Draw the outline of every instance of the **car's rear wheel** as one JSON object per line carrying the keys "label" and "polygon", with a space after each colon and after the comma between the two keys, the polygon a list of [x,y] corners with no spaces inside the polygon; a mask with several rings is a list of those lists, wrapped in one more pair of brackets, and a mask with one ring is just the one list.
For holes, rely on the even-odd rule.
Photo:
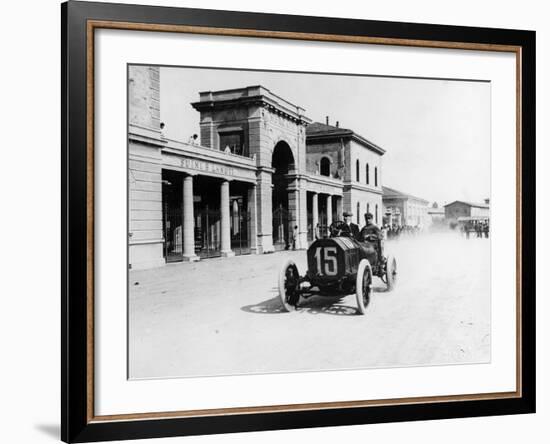
{"label": "car's rear wheel", "polygon": [[278,283],[280,300],[281,300],[283,307],[285,311],[294,311],[297,307],[300,297],[298,290],[300,283],[300,278],[296,264],[289,258],[283,265],[280,270]]}
{"label": "car's rear wheel", "polygon": [[373,276],[371,267],[369,261],[366,259],[362,259],[358,268],[356,280],[356,295],[358,310],[359,314],[365,314],[373,291]]}
{"label": "car's rear wheel", "polygon": [[395,258],[392,256],[388,256],[386,263],[385,279],[388,291],[392,291],[395,287],[397,280],[397,267]]}

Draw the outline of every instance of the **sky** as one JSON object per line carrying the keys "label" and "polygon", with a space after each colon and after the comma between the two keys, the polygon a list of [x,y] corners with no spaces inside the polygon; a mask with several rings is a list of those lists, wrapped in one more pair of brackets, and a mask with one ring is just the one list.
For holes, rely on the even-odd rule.
{"label": "sky", "polygon": [[339,120],[341,127],[350,129],[386,150],[382,160],[382,184],[441,205],[457,200],[481,202],[490,196],[490,103],[491,85],[487,82],[359,76],[355,75],[276,72],[174,67],[160,67],[160,95],[161,121],[165,123],[165,136],[171,139],[187,141],[192,134],[199,133],[199,113],[189,104],[199,100],[199,92],[220,90],[261,84],[276,94],[305,109],[305,115],[314,121],[324,122],[327,115],[333,125]]}

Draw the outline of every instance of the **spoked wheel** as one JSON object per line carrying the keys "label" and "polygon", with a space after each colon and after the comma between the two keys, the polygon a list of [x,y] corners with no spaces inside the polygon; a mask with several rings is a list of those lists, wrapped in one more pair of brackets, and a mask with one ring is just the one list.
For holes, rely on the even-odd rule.
{"label": "spoked wheel", "polygon": [[373,276],[371,267],[369,261],[366,259],[362,259],[359,265],[357,273],[356,284],[356,295],[358,310],[359,314],[365,314],[368,305],[373,291]]}
{"label": "spoked wheel", "polygon": [[296,264],[290,259],[283,264],[279,274],[279,295],[285,311],[294,311],[298,304],[300,297],[298,291],[300,282],[300,278]]}
{"label": "spoked wheel", "polygon": [[392,255],[387,257],[386,265],[385,280],[387,287],[387,291],[392,291],[395,287],[397,280],[397,267],[395,258]]}

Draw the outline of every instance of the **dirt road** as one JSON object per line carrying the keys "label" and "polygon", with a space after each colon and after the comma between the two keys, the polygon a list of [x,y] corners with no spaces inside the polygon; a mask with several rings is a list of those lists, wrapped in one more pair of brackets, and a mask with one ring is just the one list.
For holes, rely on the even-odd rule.
{"label": "dirt road", "polygon": [[386,251],[394,254],[398,262],[399,280],[395,290],[387,293],[382,282],[375,278],[375,292],[365,316],[357,315],[355,296],[347,296],[337,301],[319,297],[308,299],[297,312],[282,312],[277,293],[277,274],[286,257],[293,257],[302,275],[306,268],[306,251],[284,252],[258,256],[243,256],[226,259],[211,259],[196,263],[171,264],[159,269],[130,272],[129,318],[130,376],[135,378],[221,375],[245,373],[263,373],[377,367],[407,366],[490,362],[490,240],[474,238],[467,240],[454,233],[419,236],[386,243]]}

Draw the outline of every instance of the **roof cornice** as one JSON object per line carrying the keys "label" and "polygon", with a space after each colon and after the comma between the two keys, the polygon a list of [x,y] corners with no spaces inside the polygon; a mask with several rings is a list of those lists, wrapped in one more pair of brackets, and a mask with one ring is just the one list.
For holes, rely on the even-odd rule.
{"label": "roof cornice", "polygon": [[330,132],[315,134],[306,135],[306,142],[324,141],[337,140],[342,138],[346,138],[352,140],[373,151],[381,155],[385,154],[385,150],[377,145],[369,141],[351,130],[347,129],[343,129],[340,131]]}
{"label": "roof cornice", "polygon": [[[243,96],[225,99],[200,100],[196,102],[192,102],[191,106],[200,112],[205,111],[212,111],[218,109],[226,109],[253,105],[266,107],[272,112],[276,114],[282,115],[291,120],[299,123],[308,124],[313,121],[303,114],[302,114],[282,104],[269,95],[263,94],[258,94],[250,96]],[[297,109],[302,110],[298,106]]]}

